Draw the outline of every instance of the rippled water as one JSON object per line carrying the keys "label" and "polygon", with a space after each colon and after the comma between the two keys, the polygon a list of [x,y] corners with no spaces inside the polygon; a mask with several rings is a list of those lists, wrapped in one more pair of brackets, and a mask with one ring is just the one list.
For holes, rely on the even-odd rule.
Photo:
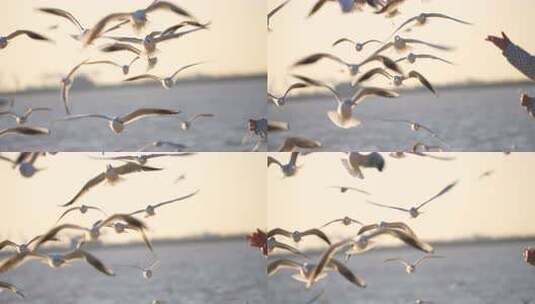
{"label": "rippled water", "polygon": [[65,304],[71,303],[88,304],[150,303],[155,299],[175,303],[205,304],[210,303],[304,304],[324,290],[324,294],[318,303],[348,303],[391,304],[414,303],[417,298],[437,303],[486,304],[522,303],[522,299],[535,301],[535,268],[522,261],[521,253],[523,246],[532,245],[521,242],[507,242],[492,244],[451,245],[435,246],[437,253],[446,257],[422,263],[414,274],[408,276],[400,264],[383,264],[385,258],[398,257],[414,260],[421,256],[418,252],[405,248],[372,251],[350,260],[349,267],[366,280],[368,287],[364,289],[355,287],[333,272],[308,291],[300,282],[292,280],[286,270],[267,279],[265,275],[265,260],[257,251],[250,248],[242,241],[223,241],[209,243],[155,246],[162,264],[151,280],[145,280],[139,271],[123,268],[116,265],[140,262],[147,259],[147,250],[143,247],[132,247],[91,250],[93,254],[99,257],[116,271],[117,276],[112,278],[100,274],[84,263],[76,263],[69,267],[54,270],[36,261],[30,262],[0,278],[13,283],[23,289],[27,296],[27,300],[21,300],[7,293],[0,293],[0,303]]}
{"label": "rippled water", "polygon": [[116,277],[106,277],[84,263],[76,263],[69,267],[60,269],[51,269],[47,266],[36,261],[32,261],[5,275],[0,276],[0,280],[8,281],[22,288],[27,297],[24,301],[6,293],[0,293],[0,303],[65,304],[75,303],[80,304],[98,304],[150,303],[156,299],[170,303],[198,304],[215,303],[266,303],[266,279],[264,275],[264,259],[255,251],[248,248],[245,242],[227,241],[209,243],[156,246],[155,249],[160,259],[160,266],[149,281],[144,279],[140,271],[117,266],[118,265],[142,263],[150,257],[146,247],[136,247],[90,250],[95,256],[100,258],[117,273]]}
{"label": "rippled water", "polygon": [[422,256],[413,250],[401,249],[370,252],[350,260],[349,267],[367,281],[368,287],[364,289],[353,286],[341,277],[333,273],[310,290],[305,290],[302,284],[281,273],[269,279],[269,303],[303,304],[325,290],[322,301],[326,303],[409,304],[419,299],[439,303],[484,304],[523,303],[522,300],[535,301],[535,267],[525,264],[522,260],[522,248],[528,244],[517,242],[486,245],[435,246],[436,253],[447,257],[422,263],[415,273],[410,275],[404,272],[404,267],[396,263],[388,264],[382,263],[386,258],[402,257],[412,261]]}
{"label": "rippled water", "polygon": [[[11,135],[0,138],[0,151],[42,150],[53,151],[111,151],[122,150],[135,151],[147,144],[159,140],[178,142],[187,145],[190,151],[241,151],[249,147],[241,145],[241,139],[247,133],[247,119],[263,116],[265,109],[265,101],[266,83],[265,78],[258,78],[179,84],[168,91],[159,86],[120,87],[83,90],[72,89],[70,98],[73,114],[101,113],[110,116],[120,116],[141,107],[157,107],[182,110],[183,114],[178,117],[184,119],[199,113],[214,113],[216,117],[198,120],[188,132],[181,131],[177,117],[153,117],[138,121],[126,127],[123,133],[116,135],[110,130],[106,121],[98,119],[87,119],[68,122],[61,122],[51,125],[51,121],[65,116],[64,108],[60,96],[60,90],[41,93],[23,93],[16,96],[15,112],[24,112],[27,106],[53,108],[53,112],[36,113],[26,125],[35,126],[50,127],[52,135],[44,137],[26,137]],[[0,128],[16,126],[14,120],[6,117],[0,117]]]}
{"label": "rippled water", "polygon": [[336,127],[326,115],[327,111],[336,109],[334,98],[313,98],[289,102],[283,110],[270,106],[269,117],[273,119],[289,121],[291,132],[270,135],[270,150],[277,149],[285,136],[292,135],[305,136],[322,142],[326,151],[395,151],[406,150],[418,141],[430,144],[441,144],[423,132],[411,132],[409,125],[372,120],[377,118],[414,120],[434,130],[455,151],[501,151],[509,148],[514,144],[520,151],[535,151],[535,119],[531,118],[520,105],[519,98],[523,88],[529,89],[529,86],[513,86],[507,87],[440,89],[438,98],[424,91],[402,93],[400,98],[387,100],[370,98],[357,106],[354,111],[354,116],[364,122],[359,127],[346,130]]}

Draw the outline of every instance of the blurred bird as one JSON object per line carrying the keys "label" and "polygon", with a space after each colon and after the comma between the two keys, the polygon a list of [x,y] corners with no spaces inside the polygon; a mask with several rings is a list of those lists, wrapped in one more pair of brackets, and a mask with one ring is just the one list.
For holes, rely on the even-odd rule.
{"label": "blurred bird", "polygon": [[342,164],[349,174],[355,177],[362,179],[364,178],[364,175],[362,174],[361,167],[366,168],[376,168],[380,173],[384,169],[385,161],[381,154],[374,152],[367,154],[362,154],[358,152],[350,152],[346,154],[348,158],[342,159]]}
{"label": "blurred bird", "polygon": [[8,46],[9,42],[13,40],[15,38],[24,35],[34,40],[42,41],[53,42],[53,41],[46,37],[42,35],[32,31],[26,30],[17,30],[6,36],[1,36],[0,34],[0,49],[4,49]]}

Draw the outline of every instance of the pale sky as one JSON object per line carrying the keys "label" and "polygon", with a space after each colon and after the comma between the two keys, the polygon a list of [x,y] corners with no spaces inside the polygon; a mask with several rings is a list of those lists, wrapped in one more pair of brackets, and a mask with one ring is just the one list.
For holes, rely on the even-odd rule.
{"label": "pale sky", "polygon": [[[61,8],[70,12],[86,27],[90,28],[101,18],[111,13],[129,11],[147,7],[153,0],[106,1],[56,0],[41,1],[37,0],[3,0],[4,15],[0,20],[1,35],[7,35],[16,29],[25,29],[34,30],[48,36],[57,42],[53,45],[29,40],[25,38],[17,39],[7,48],[0,51],[0,65],[3,69],[0,73],[0,90],[13,89],[18,79],[21,89],[28,85],[59,84],[59,75],[64,75],[74,66],[87,58],[102,59],[112,58],[122,64],[130,61],[134,56],[123,54],[108,56],[89,49],[84,50],[78,42],[70,38],[67,34],[77,34],[77,28],[61,18],[36,12],[34,8],[45,7]],[[227,0],[223,1],[201,0],[183,0],[175,2],[198,18],[202,22],[212,21],[211,30],[198,32],[180,39],[164,43],[157,47],[162,51],[157,54],[160,63],[152,72],[158,75],[170,75],[181,66],[194,62],[209,61],[209,63],[184,72],[183,76],[193,76],[199,74],[216,76],[225,75],[260,73],[265,72],[266,58],[265,18],[266,4],[263,0]],[[121,81],[123,76],[119,69],[107,66],[96,66],[85,69],[81,73],[90,73],[97,82],[110,84]],[[146,31],[160,30],[184,20],[182,17],[166,12],[157,12],[149,16],[150,23]],[[130,27],[113,33],[113,35],[135,35]],[[134,74],[145,72],[145,63],[139,63],[132,72]],[[99,46],[111,42],[103,38],[95,44]],[[47,27],[58,24],[60,28],[51,32]]]}
{"label": "pale sky", "polygon": [[[224,235],[243,233],[254,230],[258,226],[265,226],[265,192],[266,186],[265,155],[260,153],[203,153],[184,158],[172,157],[153,159],[148,165],[166,169],[155,173],[136,173],[125,176],[125,180],[113,186],[105,184],[97,186],[81,198],[78,203],[98,206],[104,209],[108,214],[132,212],[153,204],[189,194],[198,189],[199,193],[190,199],[157,209],[157,215],[146,221],[150,229],[150,237],[154,239],[190,236],[199,236],[206,233]],[[37,168],[47,168],[30,179],[23,178],[6,162],[0,162],[0,179],[2,183],[3,204],[0,214],[0,233],[2,238],[8,237],[15,241],[26,240],[51,228],[65,209],[57,206],[68,201],[91,178],[104,171],[107,161],[90,159],[89,156],[99,156],[99,154],[69,153],[61,153],[54,156],[48,156],[37,161]],[[84,216],[74,212],[64,219],[64,223],[76,223],[89,226],[101,217],[100,213],[89,212]],[[113,242],[117,241],[140,240],[133,235],[116,236],[111,230],[106,239]],[[186,179],[175,184],[174,182],[181,174],[185,174]],[[116,167],[123,162],[112,162]],[[4,152],[3,156],[14,156]]]}
{"label": "pale sky", "polygon": [[[535,236],[533,193],[532,188],[535,177],[535,153],[514,153],[509,156],[499,153],[448,153],[444,155],[458,157],[454,162],[440,161],[413,156],[398,160],[388,157],[385,152],[386,166],[382,173],[374,169],[364,169],[364,180],[350,176],[342,166],[340,159],[346,155],[342,153],[314,153],[307,156],[300,156],[297,163],[302,166],[297,176],[283,179],[280,170],[274,166],[268,170],[268,224],[270,228],[280,227],[291,230],[302,230],[320,226],[331,220],[348,216],[365,223],[376,223],[382,220],[391,221],[403,221],[410,225],[420,237],[429,240],[446,240],[472,238],[476,236],[492,237]],[[403,207],[417,205],[436,194],[448,184],[456,180],[461,181],[453,190],[422,209],[424,213],[416,219],[409,219],[408,214],[367,204],[366,200]],[[340,224],[323,229],[329,236],[347,237],[356,232],[357,226],[346,227]],[[370,192],[370,197],[354,192],[341,193],[327,187],[336,185],[352,186]],[[285,163],[290,158],[288,153],[271,154]],[[487,170],[494,170],[494,174],[480,180],[479,176]]]}
{"label": "pale sky", "polygon": [[[401,8],[402,14],[394,19],[385,19],[368,11],[342,15],[339,6],[335,3],[328,3],[315,15],[307,19],[306,17],[315,1],[294,0],[274,17],[271,23],[274,31],[268,35],[268,57],[269,87],[274,91],[281,91],[294,81],[289,75],[288,67],[302,57],[318,52],[330,52],[348,61],[358,62],[364,59],[366,55],[374,51],[376,45],[358,54],[350,45],[341,45],[334,48],[330,45],[339,38],[346,37],[353,40],[364,41],[371,39],[385,40],[395,28],[406,20],[423,12],[436,12],[445,14],[474,23],[473,27],[442,20],[431,21],[426,26],[417,28],[409,33],[400,33],[404,37],[413,38],[435,43],[445,44],[455,47],[455,51],[447,53],[416,46],[413,51],[417,53],[431,53],[453,61],[457,65],[451,66],[431,62],[421,61],[415,65],[409,65],[406,69],[416,69],[426,76],[434,84],[460,83],[469,80],[492,81],[525,79],[522,75],[509,65],[498,49],[484,40],[489,34],[499,34],[503,29],[513,41],[535,54],[535,38],[532,33],[535,2],[530,0],[449,0],[407,1]],[[349,75],[338,64],[319,63],[316,67],[304,67],[294,71],[321,79],[335,81],[347,81]],[[270,10],[283,0],[268,0]],[[393,50],[391,56],[395,58],[402,57]]]}

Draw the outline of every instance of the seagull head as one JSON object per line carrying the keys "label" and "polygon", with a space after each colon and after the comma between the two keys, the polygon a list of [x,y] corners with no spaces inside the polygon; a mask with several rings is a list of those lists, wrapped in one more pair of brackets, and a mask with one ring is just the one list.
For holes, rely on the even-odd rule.
{"label": "seagull head", "polygon": [[391,79],[393,80],[393,84],[396,86],[401,86],[403,83],[403,78],[401,76],[397,75],[396,75]]}
{"label": "seagull head", "polygon": [[411,64],[415,63],[416,59],[416,55],[414,53],[410,53],[407,57],[407,59]]}
{"label": "seagull head", "polygon": [[174,81],[173,78],[169,77],[166,78],[162,80],[162,84],[164,88],[169,89],[174,85]]}
{"label": "seagull head", "polygon": [[379,153],[375,152],[373,152],[368,156],[369,158],[370,164],[374,167],[379,171],[382,172],[382,169],[383,171],[385,165],[385,161],[383,157]]}
{"label": "seagull head", "polygon": [[182,121],[184,122],[181,122],[181,129],[185,131],[189,129],[190,127],[190,123],[186,121]]}
{"label": "seagull head", "polygon": [[292,238],[295,242],[299,242],[301,240],[302,236],[302,234],[298,231],[294,231],[292,234]]}
{"label": "seagull head", "polygon": [[413,218],[415,218],[419,216],[420,214],[420,213],[415,207],[411,207],[409,210],[410,216]]}
{"label": "seagull head", "polygon": [[151,278],[153,273],[152,274],[152,270],[148,269],[147,269],[143,271],[143,276],[145,279],[149,279]]}
{"label": "seagull head", "polygon": [[155,214],[155,210],[154,206],[150,205],[148,206],[147,206],[145,211],[148,217],[149,216],[154,216]]}
{"label": "seagull head", "polygon": [[417,18],[417,22],[422,25],[426,23],[427,17],[425,13],[421,13]]}
{"label": "seagull head", "polygon": [[359,72],[359,65],[357,64],[351,64],[349,65],[348,65],[350,72],[351,76],[354,76],[358,74]]}
{"label": "seagull head", "polygon": [[363,50],[363,44],[361,43],[356,43],[355,45],[355,49],[358,53],[359,52]]}
{"label": "seagull head", "polygon": [[122,67],[122,71],[124,75],[128,75],[129,74],[130,66],[128,65],[123,65]]}
{"label": "seagull head", "polygon": [[140,27],[144,26],[147,21],[148,21],[147,18],[145,10],[142,9],[134,11],[131,15],[133,23],[134,21],[135,26],[140,26]]}
{"label": "seagull head", "polygon": [[0,49],[3,49],[7,47],[8,43],[8,41],[6,37],[0,36]]}
{"label": "seagull head", "polygon": [[120,120],[118,117],[114,117],[109,123],[109,125],[112,130],[115,134],[117,134],[121,133],[124,129],[124,125]]}
{"label": "seagull head", "polygon": [[38,170],[33,165],[32,163],[24,162],[19,166],[19,171],[22,176],[28,178],[32,177]]}

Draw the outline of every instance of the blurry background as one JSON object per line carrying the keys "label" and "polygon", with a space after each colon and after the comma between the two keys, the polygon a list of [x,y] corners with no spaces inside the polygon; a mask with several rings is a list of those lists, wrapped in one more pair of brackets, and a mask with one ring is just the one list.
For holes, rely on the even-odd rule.
{"label": "blurry background", "polygon": [[[410,33],[400,32],[400,36],[453,46],[455,50],[450,53],[437,51],[420,46],[413,48],[416,53],[432,53],[454,62],[456,66],[450,66],[431,61],[421,60],[417,65],[417,70],[428,76],[432,83],[439,85],[464,83],[472,81],[495,82],[510,80],[524,80],[523,76],[511,67],[497,48],[484,40],[489,34],[498,35],[503,29],[513,41],[531,52],[535,52],[535,39],[531,32],[533,21],[529,12],[533,10],[535,4],[531,1],[517,0],[512,1],[486,0],[464,1],[460,0],[442,1],[434,0],[408,1],[400,7],[401,14],[390,20],[381,15],[375,15],[368,9],[363,12],[342,14],[338,4],[329,2],[311,18],[306,18],[315,1],[294,0],[270,20],[274,31],[268,34],[269,80],[269,87],[276,92],[283,89],[293,81],[287,75],[289,66],[303,57],[318,52],[330,52],[350,62],[359,62],[376,49],[377,45],[369,44],[362,53],[358,53],[348,44],[331,47],[333,42],[343,37],[359,41],[365,41],[371,39],[385,40],[404,21],[423,12],[438,12],[473,23],[475,26],[468,26],[445,20],[432,20],[423,27],[415,27]],[[340,81],[347,80],[347,74],[336,64],[323,62],[314,67],[305,67],[299,70],[313,77]],[[268,0],[270,10],[283,2],[279,0]],[[391,51],[393,58],[403,57]]]}
{"label": "blurry background", "polygon": [[[481,238],[535,237],[535,228],[532,217],[535,211],[530,188],[535,177],[535,153],[514,153],[508,156],[501,153],[449,153],[440,155],[456,157],[454,161],[440,161],[422,157],[408,156],[404,159],[395,159],[382,152],[387,164],[382,172],[372,169],[362,169],[365,179],[361,180],[348,175],[340,160],[346,156],[342,153],[314,153],[299,157],[298,164],[302,166],[295,177],[282,179],[280,170],[275,166],[268,169],[268,224],[270,228],[280,227],[291,230],[303,230],[320,226],[334,219],[349,216],[366,224],[376,223],[380,221],[402,221],[410,225],[421,238],[433,241],[474,240]],[[425,206],[417,219],[410,219],[408,214],[367,204],[366,200],[408,208],[416,206],[434,195],[456,179],[460,183],[448,193]],[[334,224],[323,230],[329,235],[348,237],[357,231],[358,225],[347,226]],[[370,192],[370,197],[350,190],[344,194],[328,187],[337,185],[354,187]],[[285,163],[289,154],[278,153],[273,155]],[[481,174],[492,170],[492,175],[480,178]],[[314,240],[308,240],[305,244],[315,244]]]}
{"label": "blurry background", "polygon": [[[27,29],[37,31],[55,40],[55,44],[40,43],[23,38],[18,39],[0,54],[0,64],[2,68],[0,75],[0,90],[24,89],[29,86],[41,86],[58,85],[61,75],[68,73],[71,67],[90,57],[96,59],[103,57],[92,47],[83,49],[80,43],[70,38],[67,34],[78,34],[76,27],[61,18],[37,12],[35,8],[46,7],[61,8],[73,14],[84,27],[90,28],[103,17],[111,13],[128,12],[147,7],[153,0],[111,1],[81,1],[59,0],[42,1],[34,0],[8,0],[3,3],[4,16],[0,21],[3,36],[17,29]],[[234,0],[223,1],[187,0],[176,3],[187,10],[202,22],[213,22],[209,31],[201,31],[192,35],[159,45],[159,63],[153,71],[157,75],[168,75],[182,65],[200,61],[210,62],[189,71],[185,71],[182,77],[201,75],[219,77],[233,75],[264,74],[266,69],[265,6],[264,1]],[[118,69],[104,65],[84,68],[85,72],[91,71],[91,79],[100,84],[110,84],[120,80],[123,76]],[[149,16],[150,23],[145,31],[160,30],[183,20],[180,16],[167,12],[156,12]],[[133,36],[131,26],[113,32],[113,36]],[[125,63],[131,60],[131,54],[122,53],[110,57]],[[145,70],[144,63],[138,63],[132,73]],[[97,47],[112,41],[104,39],[95,43]],[[48,27],[58,25],[57,29],[49,31]]]}
{"label": "blurry background", "polygon": [[[157,216],[146,220],[150,229],[149,236],[155,239],[193,237],[241,235],[265,224],[265,158],[264,154],[244,153],[203,153],[185,157],[165,157],[153,159],[146,165],[165,169],[157,172],[135,173],[125,176],[124,180],[113,186],[106,184],[99,185],[80,198],[77,204],[94,205],[100,207],[109,214],[118,213],[128,213],[144,208],[149,204],[154,204],[189,194],[199,189],[199,193],[192,198],[157,209]],[[100,154],[62,153],[56,155],[39,158],[35,167],[45,169],[29,179],[22,178],[16,170],[12,170],[7,162],[0,163],[0,175],[3,182],[3,192],[5,201],[0,218],[0,229],[3,238],[10,238],[15,241],[27,240],[51,228],[59,217],[67,208],[57,207],[71,199],[87,181],[104,171],[107,163],[118,167],[125,162],[92,159],[88,156],[100,157]],[[89,211],[84,217],[78,211],[67,215],[63,222],[89,226],[103,216],[99,213]],[[120,242],[139,239],[133,234],[124,234],[118,237],[109,232],[107,241]],[[174,183],[182,174],[186,175],[184,180]],[[106,157],[115,155],[106,152]]]}

